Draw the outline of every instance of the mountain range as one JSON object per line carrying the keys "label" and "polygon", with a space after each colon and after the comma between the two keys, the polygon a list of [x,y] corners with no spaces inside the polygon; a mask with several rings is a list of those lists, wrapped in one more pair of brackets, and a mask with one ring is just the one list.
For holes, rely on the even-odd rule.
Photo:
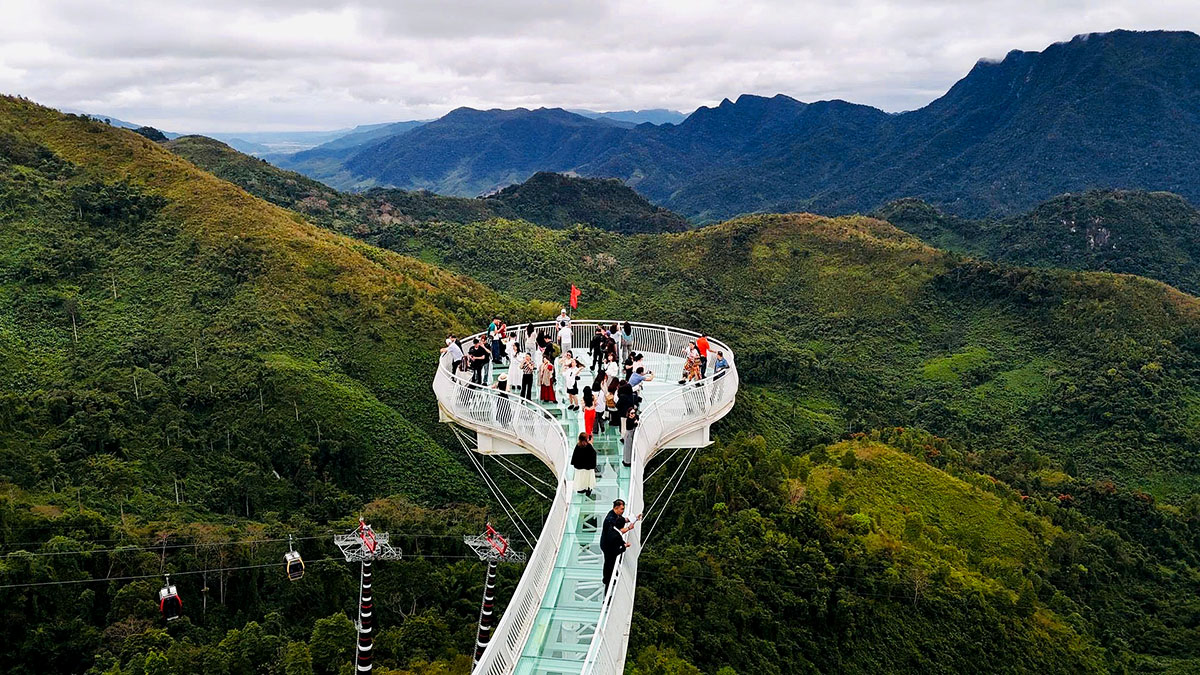
{"label": "mountain range", "polygon": [[418,221],[475,222],[492,219],[519,219],[555,229],[584,225],[621,233],[677,232],[690,228],[690,223],[680,216],[653,204],[617,180],[569,176],[542,172],[485,198],[449,197],[421,191],[376,188],[362,193],[342,193],[306,176],[277,168],[261,159],[249,156],[215,139],[199,136],[183,136],[165,144],[174,152],[219,177],[239,185],[257,197],[302,213],[329,228],[372,240],[372,234],[396,223]]}
{"label": "mountain range", "polygon": [[826,213],[866,212],[897,198],[918,197],[953,214],[978,217],[1012,214],[1058,194],[1097,188],[1164,190],[1200,201],[1200,173],[1194,160],[1200,153],[1200,37],[1193,32],[1113,32],[1080,36],[1038,52],[1012,51],[1000,61],[982,60],[944,95],[921,109],[898,114],[839,100],[805,103],[780,94],[769,98],[747,95],[698,109],[679,124],[622,128],[559,109],[477,110],[462,108],[404,134],[359,148],[313,171],[295,159],[279,162],[344,189],[389,186],[471,196],[519,182],[538,171],[573,171],[581,175],[619,178],[655,202],[702,223],[748,212],[810,210]]}

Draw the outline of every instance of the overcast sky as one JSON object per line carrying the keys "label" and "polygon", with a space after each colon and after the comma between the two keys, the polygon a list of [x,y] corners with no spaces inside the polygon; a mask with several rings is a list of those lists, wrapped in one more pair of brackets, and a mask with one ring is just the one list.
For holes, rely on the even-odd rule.
{"label": "overcast sky", "polygon": [[456,107],[560,107],[605,110],[666,107],[687,112],[743,93],[786,94],[805,101],[840,98],[896,111],[920,107],[940,95],[980,58],[1000,58],[1011,49],[1039,50],[1077,34],[1117,28],[1200,30],[1200,0],[836,0],[780,2],[606,0],[493,0],[406,2],[191,0],[0,0],[0,91],[25,95],[43,104],[105,114],[174,131],[228,131],[330,129],[365,123],[436,117]]}

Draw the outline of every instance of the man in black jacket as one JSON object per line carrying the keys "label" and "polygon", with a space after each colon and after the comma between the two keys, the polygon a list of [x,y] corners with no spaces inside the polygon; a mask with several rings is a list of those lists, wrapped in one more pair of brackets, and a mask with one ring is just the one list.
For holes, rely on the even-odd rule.
{"label": "man in black jacket", "polygon": [[632,529],[642,518],[642,513],[632,522],[623,516],[625,509],[625,501],[618,499],[613,502],[613,509],[605,516],[601,533],[600,544],[601,550],[604,556],[603,581],[607,592],[617,558],[629,546],[624,540],[623,534]]}
{"label": "man in black jacket", "polygon": [[597,327],[594,335],[589,345],[589,349],[590,363],[589,367],[592,372],[596,371],[597,367],[603,368],[604,364],[604,352],[605,338],[601,328]]}
{"label": "man in black jacket", "polygon": [[476,338],[472,346],[468,351],[468,356],[472,370],[472,382],[478,384],[485,384],[485,372],[489,361],[490,353],[486,345],[484,338],[482,336]]}

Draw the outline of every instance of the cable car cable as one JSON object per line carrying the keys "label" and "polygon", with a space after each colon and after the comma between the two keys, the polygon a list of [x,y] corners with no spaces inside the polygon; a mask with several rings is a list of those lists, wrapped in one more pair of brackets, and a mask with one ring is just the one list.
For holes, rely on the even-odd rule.
{"label": "cable car cable", "polygon": [[[0,590],[20,588],[66,585],[73,585],[98,582],[139,580],[164,577],[163,573],[150,574],[115,577],[100,577],[87,579],[35,582],[0,585]],[[231,567],[211,567],[206,569],[171,572],[169,576],[177,576],[201,574],[212,572],[239,571],[280,566],[278,562]],[[477,555],[412,555],[405,558],[412,559],[445,559],[478,560]],[[314,564],[333,561],[345,562],[345,557],[329,557],[311,561],[307,564]]]}

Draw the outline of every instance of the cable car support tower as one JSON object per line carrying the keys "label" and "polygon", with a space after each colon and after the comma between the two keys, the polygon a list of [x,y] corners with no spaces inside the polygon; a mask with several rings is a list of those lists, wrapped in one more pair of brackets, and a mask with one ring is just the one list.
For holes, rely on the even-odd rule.
{"label": "cable car support tower", "polygon": [[367,673],[372,671],[372,652],[375,622],[373,617],[374,611],[372,588],[372,562],[376,560],[397,560],[401,558],[401,551],[390,545],[388,532],[377,533],[360,518],[358,528],[346,534],[335,535],[334,542],[342,552],[347,562],[360,562],[360,587],[357,629],[358,633],[356,667],[358,673]]}
{"label": "cable car support tower", "polygon": [[497,566],[501,562],[521,563],[526,561],[526,553],[512,550],[507,539],[499,535],[489,523],[484,534],[463,536],[464,543],[468,546],[479,556],[480,560],[488,563],[480,615],[476,646],[472,667],[478,663],[490,641],[492,627],[495,623],[494,608]]}

